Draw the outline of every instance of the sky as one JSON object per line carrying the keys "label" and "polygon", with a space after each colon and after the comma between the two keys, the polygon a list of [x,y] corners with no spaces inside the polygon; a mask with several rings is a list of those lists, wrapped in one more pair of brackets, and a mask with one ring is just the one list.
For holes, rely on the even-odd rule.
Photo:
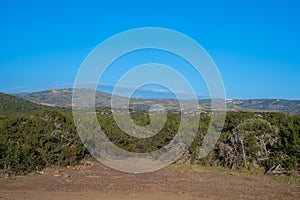
{"label": "sky", "polygon": [[[189,0],[181,1],[152,0],[102,1],[36,1],[30,0],[24,1],[0,0],[0,92],[10,93],[31,92],[56,88],[63,88],[72,87],[78,71],[85,58],[99,43],[112,36],[126,30],[144,27],[162,27],[178,31],[189,36],[202,45],[217,65],[224,83],[227,98],[245,99],[262,98],[300,99],[300,1],[295,0],[279,1],[275,0],[214,1]],[[106,84],[114,84],[118,70],[117,66],[104,80]],[[191,84],[196,87],[200,86],[197,92],[205,95],[207,91],[201,80],[198,82],[193,80]],[[185,71],[186,66],[182,64],[182,70]],[[167,77],[165,74],[161,74],[161,78]],[[128,58],[126,62],[135,59]],[[142,52],[145,57],[147,52]]]}

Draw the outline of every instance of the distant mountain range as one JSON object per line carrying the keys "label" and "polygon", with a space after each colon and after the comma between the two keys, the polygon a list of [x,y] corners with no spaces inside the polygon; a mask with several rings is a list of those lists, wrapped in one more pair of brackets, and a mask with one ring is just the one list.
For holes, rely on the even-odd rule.
{"label": "distant mountain range", "polygon": [[[72,95],[73,89],[67,89],[52,89],[44,91],[31,93],[27,93],[13,94],[18,98],[33,102],[38,104],[50,106],[65,107],[72,107]],[[177,100],[173,99],[150,99],[134,98],[130,98],[130,104],[131,108],[143,110],[148,110],[150,106],[156,104],[160,104],[166,107],[170,110],[176,110],[179,108],[179,104]],[[97,91],[95,95],[95,103],[96,107],[111,107],[111,99],[112,95],[104,92]],[[120,102],[127,102],[129,99],[126,97],[117,96],[116,96]],[[123,108],[125,107],[120,105],[118,108]],[[86,89],[81,89],[84,90]]]}
{"label": "distant mountain range", "polygon": [[227,107],[230,109],[236,110],[255,111],[270,111],[281,112],[291,114],[296,114],[294,115],[300,114],[300,100],[294,100],[274,99],[249,99],[247,100],[227,100]]}
{"label": "distant mountain range", "polygon": [[[247,111],[258,112],[262,111],[267,112],[281,112],[291,114],[300,114],[300,100],[267,99],[226,99],[227,105],[227,109],[231,111]],[[35,103],[49,106],[68,107],[72,107],[72,89],[52,89],[44,91],[31,93],[27,93],[15,94],[16,97]],[[175,99],[159,99],[155,98],[151,99],[147,98],[131,98],[130,101],[130,106],[134,108],[146,110],[152,105],[156,104],[160,104],[169,109],[178,109],[179,105],[178,101]],[[103,107],[111,107],[111,94],[103,92],[97,91],[96,94],[96,106]],[[210,99],[199,99],[199,105],[204,109],[208,109],[210,106]],[[121,102],[123,100],[129,100],[125,97],[119,97]],[[184,101],[188,103],[188,99]]]}
{"label": "distant mountain range", "polygon": [[[30,93],[26,93],[14,94],[16,97],[30,101],[36,103],[49,106],[68,107],[72,107],[72,90],[74,89],[51,89],[49,90],[43,91]],[[97,92],[96,97],[96,104],[97,106],[101,106],[108,107],[110,104],[111,95],[103,92]]]}

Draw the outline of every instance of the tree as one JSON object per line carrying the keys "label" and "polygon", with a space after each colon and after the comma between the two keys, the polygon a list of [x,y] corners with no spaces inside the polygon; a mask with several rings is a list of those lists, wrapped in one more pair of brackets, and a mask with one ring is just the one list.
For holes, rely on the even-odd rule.
{"label": "tree", "polygon": [[251,166],[264,166],[270,157],[272,153],[272,147],[278,140],[278,136],[277,134],[278,130],[267,121],[262,119],[247,119],[233,130],[233,134],[229,137],[227,143],[221,143],[219,146],[219,156],[225,161],[224,166],[230,166],[234,169],[244,167],[249,168],[251,164]]}

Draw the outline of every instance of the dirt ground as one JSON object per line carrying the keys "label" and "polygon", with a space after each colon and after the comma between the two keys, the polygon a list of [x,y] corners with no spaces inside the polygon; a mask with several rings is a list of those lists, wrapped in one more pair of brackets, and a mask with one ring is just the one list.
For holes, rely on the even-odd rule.
{"label": "dirt ground", "polygon": [[9,177],[2,177],[0,180],[0,200],[21,199],[30,199],[57,200],[61,199],[72,200],[82,199],[87,200],[101,199],[108,200],[174,200],[225,199],[300,199],[300,182],[279,180],[273,177],[264,175],[255,175],[246,173],[230,172],[223,172],[215,170],[201,169],[197,167],[187,166],[171,166],[155,172],[140,174],[133,174],[123,173],[106,167],[99,163],[91,163],[87,166],[77,166],[58,170],[52,169],[47,169],[39,173],[34,173],[25,176]]}

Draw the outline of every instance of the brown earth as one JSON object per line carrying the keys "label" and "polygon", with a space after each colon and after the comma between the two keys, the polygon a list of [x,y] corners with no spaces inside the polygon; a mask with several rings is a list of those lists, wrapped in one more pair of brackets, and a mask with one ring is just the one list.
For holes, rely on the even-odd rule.
{"label": "brown earth", "polygon": [[140,174],[130,174],[117,171],[104,166],[98,163],[90,163],[90,166],[77,166],[58,170],[50,169],[24,176],[10,177],[2,177],[0,180],[0,200],[17,199],[32,199],[55,200],[61,199],[72,200],[82,199],[89,200],[99,199],[112,200],[129,200],[133,199],[140,200],[179,200],[220,199],[300,199],[300,185],[298,181],[282,180],[286,178],[262,175],[255,175],[247,173],[212,170],[213,169],[202,169],[198,167],[190,166],[171,166],[155,172]]}

